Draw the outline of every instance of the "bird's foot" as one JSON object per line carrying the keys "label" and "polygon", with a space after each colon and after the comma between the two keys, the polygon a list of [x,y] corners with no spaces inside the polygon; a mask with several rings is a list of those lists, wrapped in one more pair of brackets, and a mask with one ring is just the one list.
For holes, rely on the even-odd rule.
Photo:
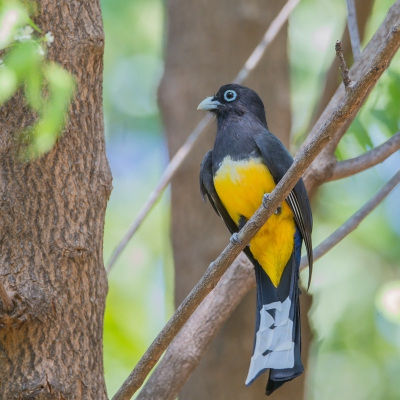
{"label": "bird's foot", "polygon": [[263,207],[266,208],[268,207],[269,193],[265,193],[263,196],[262,203]]}
{"label": "bird's foot", "polygon": [[[267,194],[264,194],[262,202],[263,207],[266,208],[270,205],[268,203],[269,197],[269,193],[265,193]],[[282,212],[282,207],[280,204],[276,210],[275,210],[274,214],[277,215],[281,214]]]}
{"label": "bird's foot", "polygon": [[234,233],[230,238],[230,242],[235,245],[240,245],[241,243],[241,242],[238,237],[238,233]]}

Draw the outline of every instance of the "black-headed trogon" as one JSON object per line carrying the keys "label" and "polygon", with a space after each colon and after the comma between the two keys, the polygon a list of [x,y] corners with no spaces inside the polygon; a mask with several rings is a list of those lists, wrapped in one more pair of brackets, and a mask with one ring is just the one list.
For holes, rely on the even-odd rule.
{"label": "black-headed trogon", "polygon": [[[313,260],[311,236],[312,226],[312,214],[306,189],[301,178],[290,194],[245,248],[244,252],[254,265],[257,285],[257,309],[254,348],[246,383],[250,384],[262,373],[269,369],[270,372],[265,394],[270,394],[284,383],[300,375],[304,369],[301,360],[301,344],[299,294],[299,268],[302,242],[305,242],[310,268],[309,283],[310,283]],[[200,178],[200,186],[203,199],[207,197],[217,213],[224,221],[232,235],[231,241],[237,241],[237,233],[251,217],[291,166],[293,160],[290,154],[279,140],[268,129],[263,102],[253,90],[236,84],[228,84],[220,88],[217,94],[202,101],[197,109],[211,111],[217,118],[217,134],[213,150],[207,153],[201,165]]]}

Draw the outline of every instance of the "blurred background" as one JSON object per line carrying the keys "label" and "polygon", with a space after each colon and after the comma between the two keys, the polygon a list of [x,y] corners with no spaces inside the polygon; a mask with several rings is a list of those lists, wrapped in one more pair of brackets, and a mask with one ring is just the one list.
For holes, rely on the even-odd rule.
{"label": "blurred background", "polygon": [[[236,59],[234,46],[220,57],[221,51],[209,52],[214,64],[209,64],[205,56],[193,67],[189,56],[195,49],[181,46],[177,58],[172,53],[173,43],[167,41],[167,32],[178,35],[176,25],[188,30],[194,17],[189,3],[179,11],[179,18],[166,15],[175,12],[173,1],[167,6],[162,0],[101,0],[106,39],[104,81],[104,107],[108,157],[113,175],[113,190],[107,211],[104,245],[105,263],[156,184],[168,162],[169,152],[173,153],[201,117],[195,113],[196,106],[204,97],[217,91],[219,86],[233,79],[242,62]],[[398,187],[360,227],[316,264],[310,291],[313,297],[309,318],[313,333],[304,399],[331,400],[400,399],[400,340],[394,337],[400,330],[378,298],[385,284],[400,279],[400,189]],[[190,289],[176,290],[173,249],[177,249],[182,240],[176,230],[182,219],[191,219],[189,207],[171,211],[171,194],[168,190],[134,237],[110,273],[104,333],[105,370],[109,396],[114,394],[175,309],[174,297],[181,300]],[[293,155],[307,134],[327,90],[325,83],[335,56],[334,43],[342,37],[346,22],[346,0],[302,0],[289,19],[287,34],[281,45],[287,59],[287,84],[263,92],[257,89],[264,84],[264,66],[273,63],[269,49],[254,79],[246,83],[261,94],[267,106],[267,118],[272,120],[272,132],[278,135],[279,129],[287,131],[287,143],[290,134]],[[400,54],[398,54],[373,91],[339,146],[337,156],[341,159],[354,157],[383,142],[400,129]],[[378,190],[400,167],[400,156],[398,152],[377,167],[353,177],[323,185],[313,198],[314,227],[313,240],[317,245],[346,220]],[[166,48],[168,70],[164,78],[164,87],[176,79],[174,62],[187,63],[187,74],[190,84],[167,89],[162,96],[165,114],[170,106],[177,106],[177,113],[187,113],[195,116],[177,139],[169,135],[169,149],[157,100],[157,90],[164,72]],[[363,44],[367,43],[385,16],[394,0],[375,0],[367,16]],[[201,29],[206,47],[210,40],[231,46],[225,34],[217,35],[212,23],[199,26],[193,23],[193,30]],[[268,26],[255,19],[254,43],[242,43],[244,62]],[[282,106],[281,91],[287,91],[288,126],[280,128],[274,104]],[[213,66],[223,71],[227,64],[232,65],[222,77],[209,76],[212,85],[206,93],[203,83]],[[203,154],[212,147],[214,127],[207,134],[207,141],[199,145]],[[275,16],[281,7],[272,6],[272,0],[260,0],[255,7],[273,8]],[[242,12],[250,24],[258,9],[247,6]],[[194,182],[189,195],[199,197],[197,177],[182,177]],[[193,231],[186,230],[187,240],[196,243],[199,239]],[[206,215],[214,213],[209,205],[204,205],[195,203]],[[221,0],[220,11],[229,13],[230,2]],[[228,241],[227,232],[218,242],[219,253]],[[185,262],[184,268],[177,269],[179,277],[192,272]],[[253,337],[251,332],[245,360],[248,365]],[[336,86],[340,83],[336,65],[332,80]],[[193,165],[198,169],[201,160],[193,156]],[[239,42],[243,36],[241,30],[235,30]],[[238,7],[251,1],[234,1]],[[254,317],[253,299],[249,316]],[[215,251],[205,255],[212,261]],[[245,374],[238,383],[244,387]],[[211,14],[215,12],[210,6],[205,12]],[[207,7],[204,0],[197,7]],[[202,262],[203,272],[209,264]],[[171,231],[175,238],[171,243]]]}

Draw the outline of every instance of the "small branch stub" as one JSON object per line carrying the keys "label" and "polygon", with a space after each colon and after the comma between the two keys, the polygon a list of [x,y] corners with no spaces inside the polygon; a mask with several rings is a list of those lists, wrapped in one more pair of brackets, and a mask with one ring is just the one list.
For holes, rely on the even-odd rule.
{"label": "small branch stub", "polygon": [[346,91],[351,88],[352,81],[351,80],[349,76],[349,71],[346,64],[343,53],[342,42],[338,39],[335,46],[336,53],[339,58],[340,62],[340,65],[341,73],[343,81]]}

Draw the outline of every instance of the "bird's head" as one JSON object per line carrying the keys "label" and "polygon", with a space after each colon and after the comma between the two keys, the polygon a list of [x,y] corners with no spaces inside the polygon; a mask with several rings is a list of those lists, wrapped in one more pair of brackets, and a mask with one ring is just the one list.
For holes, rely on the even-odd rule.
{"label": "bird's head", "polygon": [[201,102],[198,107],[198,110],[204,110],[209,111],[216,115],[218,119],[225,119],[234,116],[241,116],[247,113],[250,113],[257,117],[263,125],[267,126],[264,107],[263,103],[257,93],[251,89],[237,84],[228,84],[221,87],[215,96],[208,97]]}

